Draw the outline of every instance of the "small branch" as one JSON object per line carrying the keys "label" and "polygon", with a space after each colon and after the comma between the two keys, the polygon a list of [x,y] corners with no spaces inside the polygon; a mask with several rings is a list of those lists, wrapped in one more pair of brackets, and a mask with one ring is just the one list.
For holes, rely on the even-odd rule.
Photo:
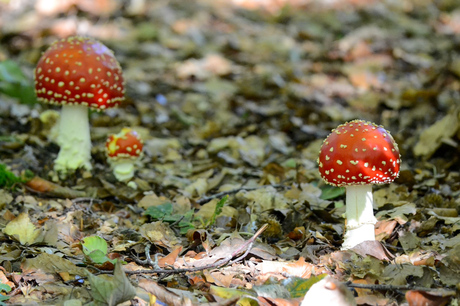
{"label": "small branch", "polygon": [[180,218],[169,225],[171,227],[175,226],[175,225],[180,223],[185,217],[186,216],[181,216]]}
{"label": "small branch", "polygon": [[287,188],[289,187],[281,184],[276,184],[274,185],[265,185],[257,187],[242,187],[231,190],[218,193],[215,194],[210,196],[206,196],[201,198],[196,201],[197,204],[204,204],[212,200],[212,199],[219,198],[223,197],[223,196],[237,193],[242,190],[246,191],[250,191],[264,188],[268,187],[279,188]]}
{"label": "small branch", "polygon": [[[163,274],[161,273],[170,274],[178,274],[190,272],[195,272],[204,270],[209,269],[213,269],[222,267],[228,264],[232,264],[244,258],[250,251],[256,238],[269,226],[265,224],[248,240],[240,245],[236,250],[224,258],[219,260],[214,263],[198,267],[178,269],[157,269],[149,270],[127,271],[124,272],[129,275],[146,274]],[[243,251],[244,250],[246,251],[243,255],[232,261],[230,260],[236,256]]]}
{"label": "small branch", "polygon": [[133,254],[134,258],[133,258],[136,263],[142,265],[148,265],[155,269],[160,269],[159,265],[158,264],[158,256],[162,256],[161,254],[157,253],[155,255],[155,260],[152,260],[150,253],[150,249],[152,245],[151,243],[147,243],[144,250],[146,259],[145,260],[141,260],[138,256]]}
{"label": "small branch", "polygon": [[81,198],[76,198],[71,200],[72,204],[75,205],[82,202],[89,202],[89,204],[84,211],[90,214],[94,214],[94,211],[93,213],[92,209],[94,202],[99,203],[99,204],[103,202],[102,200],[90,197],[79,197]]}
{"label": "small branch", "polygon": [[88,202],[92,203],[94,202],[101,203],[102,201],[102,200],[94,198],[88,197],[81,197],[77,198],[71,199],[72,203],[76,204],[82,202]]}
{"label": "small branch", "polygon": [[408,285],[402,286],[403,285],[398,286],[392,285],[369,284],[355,284],[348,282],[347,281],[346,285],[351,288],[369,289],[370,290],[382,291],[391,290],[391,291],[406,290],[429,291],[437,290],[437,288],[432,288],[413,286]]}

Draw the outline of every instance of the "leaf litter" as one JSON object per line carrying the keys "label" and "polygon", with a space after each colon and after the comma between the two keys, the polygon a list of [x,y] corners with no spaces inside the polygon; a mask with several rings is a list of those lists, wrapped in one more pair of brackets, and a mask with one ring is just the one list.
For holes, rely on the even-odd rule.
{"label": "leaf litter", "polygon": [[[33,1],[30,6],[15,7],[12,0],[0,3],[0,198],[2,238],[0,303],[91,303],[95,305],[114,305],[119,303],[185,305],[304,305],[328,293],[336,305],[394,305],[403,304],[457,305],[460,276],[460,205],[458,80],[458,11],[452,1],[426,2],[424,6],[414,1],[370,3],[355,1],[195,1],[134,1],[126,5],[114,0],[87,5],[87,1],[73,1],[71,5]],[[57,152],[54,124],[60,116],[55,107],[35,104],[31,74],[40,54],[53,40],[78,33],[94,37],[107,43],[122,64],[127,85],[127,101],[117,109],[104,113],[91,113],[93,172],[79,171],[62,181],[52,169]],[[374,187],[374,207],[378,221],[376,229],[377,243],[365,243],[350,251],[340,251],[344,228],[344,189],[324,185],[315,162],[321,142],[336,125],[357,118],[375,121],[390,130],[400,148],[403,162],[401,175],[392,185]],[[136,129],[145,141],[145,154],[130,185],[115,180],[104,155],[105,138],[126,126]]]}

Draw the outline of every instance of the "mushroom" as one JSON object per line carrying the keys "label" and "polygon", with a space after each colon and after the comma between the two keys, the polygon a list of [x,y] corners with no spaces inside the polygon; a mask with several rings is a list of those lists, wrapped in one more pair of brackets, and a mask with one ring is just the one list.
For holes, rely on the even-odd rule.
{"label": "mushroom", "polygon": [[120,133],[109,136],[106,143],[106,152],[107,158],[113,170],[115,177],[120,181],[128,181],[133,177],[135,170],[135,163],[141,156],[143,148],[143,142],[137,132],[129,128],[123,128]]}
{"label": "mushroom", "polygon": [[398,147],[390,133],[381,126],[362,120],[354,120],[338,126],[323,142],[318,159],[320,173],[325,182],[331,185],[346,187],[346,231],[342,249],[349,249],[364,241],[375,240],[374,226],[376,222],[373,212],[372,184],[390,183],[399,176],[400,164],[400,155]]}
{"label": "mushroom", "polygon": [[121,68],[112,51],[101,43],[91,38],[74,36],[54,42],[43,54],[37,64],[35,71],[35,89],[38,100],[46,103],[62,105],[59,126],[59,132],[57,140],[60,147],[60,151],[54,165],[55,170],[65,176],[68,170],[74,170],[81,167],[91,171],[91,143],[88,116],[88,107],[98,110],[114,107],[124,100],[124,82]]}

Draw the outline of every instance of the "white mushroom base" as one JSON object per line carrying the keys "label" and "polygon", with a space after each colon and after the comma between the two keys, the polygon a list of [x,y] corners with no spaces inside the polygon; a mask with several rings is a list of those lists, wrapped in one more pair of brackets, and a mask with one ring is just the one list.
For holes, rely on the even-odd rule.
{"label": "white mushroom base", "polygon": [[355,186],[346,186],[346,217],[347,221],[346,228],[342,250],[346,250],[352,248],[363,241],[375,240],[375,230],[374,226],[377,221],[373,212],[373,206],[372,185],[355,185]]}
{"label": "white mushroom base", "polygon": [[123,182],[129,181],[134,176],[135,170],[135,160],[131,159],[118,159],[120,160],[111,161],[109,160],[110,165],[113,170],[113,173],[117,180]]}
{"label": "white mushroom base", "polygon": [[88,109],[86,106],[76,105],[63,105],[61,112],[59,124],[59,133],[57,141],[60,147],[60,151],[54,165],[54,170],[65,176],[68,170],[75,170],[79,168],[84,168],[91,171],[91,144],[89,124],[88,113]]}

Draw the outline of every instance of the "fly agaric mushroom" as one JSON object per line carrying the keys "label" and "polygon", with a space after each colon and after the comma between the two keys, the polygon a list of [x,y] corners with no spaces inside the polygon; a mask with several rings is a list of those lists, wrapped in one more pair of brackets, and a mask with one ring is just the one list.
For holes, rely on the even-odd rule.
{"label": "fly agaric mushroom", "polygon": [[388,131],[373,123],[361,120],[355,120],[338,126],[324,141],[321,148],[318,161],[320,174],[327,184],[346,187],[346,231],[342,249],[349,249],[364,241],[375,240],[374,225],[376,221],[373,212],[372,184],[390,183],[399,176],[400,164],[400,156],[398,146]]}
{"label": "fly agaric mushroom", "polygon": [[39,100],[46,103],[62,105],[59,127],[59,133],[57,141],[60,147],[60,151],[54,165],[54,169],[64,175],[70,170],[74,170],[81,167],[91,171],[91,143],[88,116],[88,107],[98,110],[114,107],[124,100],[124,83],[122,75],[122,70],[112,51],[96,40],[89,38],[75,36],[57,41],[50,46],[41,57],[35,70],[35,90]]}
{"label": "fly agaric mushroom", "polygon": [[138,160],[142,153],[143,146],[143,142],[137,132],[129,128],[123,128],[120,133],[109,136],[106,143],[106,148],[107,158],[113,170],[115,177],[120,181],[128,181],[133,177],[135,169],[135,162]]}

